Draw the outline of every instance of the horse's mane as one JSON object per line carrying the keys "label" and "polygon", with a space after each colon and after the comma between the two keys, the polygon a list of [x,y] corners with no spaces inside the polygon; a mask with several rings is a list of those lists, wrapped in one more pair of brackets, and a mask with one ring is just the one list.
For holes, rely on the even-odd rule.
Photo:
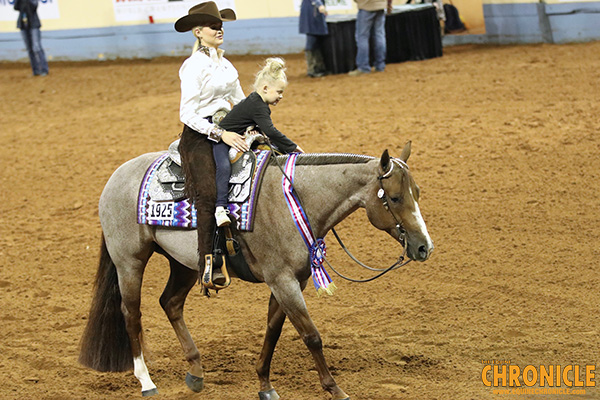
{"label": "horse's mane", "polygon": [[[346,153],[304,153],[297,156],[296,165],[321,165],[344,164],[360,164],[368,162],[375,159],[375,157],[363,155]],[[284,164],[289,155],[281,155],[276,157],[279,164]],[[269,162],[272,164],[273,160]]]}

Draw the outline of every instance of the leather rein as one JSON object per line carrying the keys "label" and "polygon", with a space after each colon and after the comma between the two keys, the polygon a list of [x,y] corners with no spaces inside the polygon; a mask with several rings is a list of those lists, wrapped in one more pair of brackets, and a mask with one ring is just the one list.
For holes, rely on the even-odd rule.
{"label": "leather rein", "polygon": [[[363,283],[372,281],[393,270],[397,269],[406,265],[412,261],[410,258],[404,261],[407,250],[406,245],[406,231],[390,207],[388,200],[388,196],[383,186],[382,181],[390,177],[395,164],[401,169],[408,168],[407,164],[402,160],[390,157],[391,168],[385,173],[377,177],[380,188],[377,194],[378,198],[381,199],[385,210],[391,214],[396,224],[395,228],[397,232],[398,239],[403,247],[403,252],[395,263],[386,268],[376,268],[368,266],[357,259],[346,247],[334,228],[330,228],[336,239],[342,248],[350,258],[362,267],[379,273],[369,278],[363,279],[357,279],[348,277],[337,271],[329,262],[324,254],[322,254],[324,262],[331,268],[331,270],[343,279],[353,282]],[[301,207],[304,208],[303,203],[298,192],[294,186],[291,180],[284,170],[276,156],[272,150],[271,156],[281,171],[282,174],[289,183],[296,194]],[[270,143],[267,138],[268,145],[273,149]],[[309,218],[307,213],[305,217]]]}

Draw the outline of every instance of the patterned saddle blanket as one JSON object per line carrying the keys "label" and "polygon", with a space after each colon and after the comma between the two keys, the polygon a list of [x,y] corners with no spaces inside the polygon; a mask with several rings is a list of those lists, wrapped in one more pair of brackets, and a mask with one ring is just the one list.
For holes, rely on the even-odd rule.
{"label": "patterned saddle blanket", "polygon": [[[171,145],[168,151],[159,156],[148,168],[141,183],[138,199],[138,223],[142,224],[193,229],[197,227],[197,219],[196,210],[192,201],[184,195],[184,178],[176,142]],[[263,174],[271,152],[267,150],[254,150],[242,154],[232,164],[232,172],[230,180],[229,201],[228,207],[231,215],[236,221],[238,231],[253,231],[254,211],[257,201]]]}

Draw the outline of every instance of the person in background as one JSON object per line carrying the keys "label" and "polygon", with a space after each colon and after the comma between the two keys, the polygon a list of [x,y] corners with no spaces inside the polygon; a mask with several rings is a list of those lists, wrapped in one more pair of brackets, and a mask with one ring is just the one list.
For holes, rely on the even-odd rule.
{"label": "person in background", "polygon": [[307,66],[307,75],[310,77],[320,77],[325,75],[326,69],[324,61],[323,46],[325,37],[329,34],[326,22],[327,10],[322,0],[302,0],[300,11],[299,26],[299,32],[306,35],[305,55]]}
{"label": "person in background", "polygon": [[17,28],[19,28],[27,49],[34,76],[45,76],[49,74],[49,69],[45,54],[41,44],[41,23],[37,13],[38,0],[14,0],[13,8],[19,12],[17,23]]}
{"label": "person in background", "polygon": [[385,70],[386,46],[385,21],[385,15],[392,12],[392,0],[353,0],[357,3],[358,11],[356,23],[355,36],[357,47],[356,64],[357,68],[348,74],[352,76],[356,76],[371,72],[370,57],[370,41],[373,40],[373,54],[375,71],[381,72]]}
{"label": "person in background", "polygon": [[179,149],[186,182],[185,187],[186,193],[193,202],[197,211],[198,239],[198,250],[200,257],[200,273],[204,268],[204,256],[212,251],[212,236],[215,231],[215,223],[219,226],[228,224],[230,220],[224,207],[216,207],[215,159],[222,147],[232,147],[239,151],[247,151],[248,147],[242,136],[234,132],[223,130],[218,124],[219,116],[227,112],[245,97],[240,84],[238,71],[223,55],[224,51],[219,48],[223,43],[223,21],[234,21],[237,17],[232,9],[219,10],[213,1],[201,3],[191,8],[188,14],[177,20],[174,26],[177,32],[192,32],[197,39],[191,56],[184,61],[179,71],[181,86],[180,119],[184,126],[179,145]]}

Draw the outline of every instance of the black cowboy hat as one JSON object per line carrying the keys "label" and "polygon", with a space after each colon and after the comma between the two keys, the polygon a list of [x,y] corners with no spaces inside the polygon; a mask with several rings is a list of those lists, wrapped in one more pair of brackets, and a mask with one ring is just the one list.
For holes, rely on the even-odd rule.
{"label": "black cowboy hat", "polygon": [[189,31],[197,26],[207,26],[214,23],[226,21],[232,21],[236,20],[236,14],[232,9],[226,8],[228,9],[218,10],[217,4],[212,1],[204,2],[196,5],[189,10],[188,15],[181,17],[176,21],[174,26],[176,31],[181,32]]}

